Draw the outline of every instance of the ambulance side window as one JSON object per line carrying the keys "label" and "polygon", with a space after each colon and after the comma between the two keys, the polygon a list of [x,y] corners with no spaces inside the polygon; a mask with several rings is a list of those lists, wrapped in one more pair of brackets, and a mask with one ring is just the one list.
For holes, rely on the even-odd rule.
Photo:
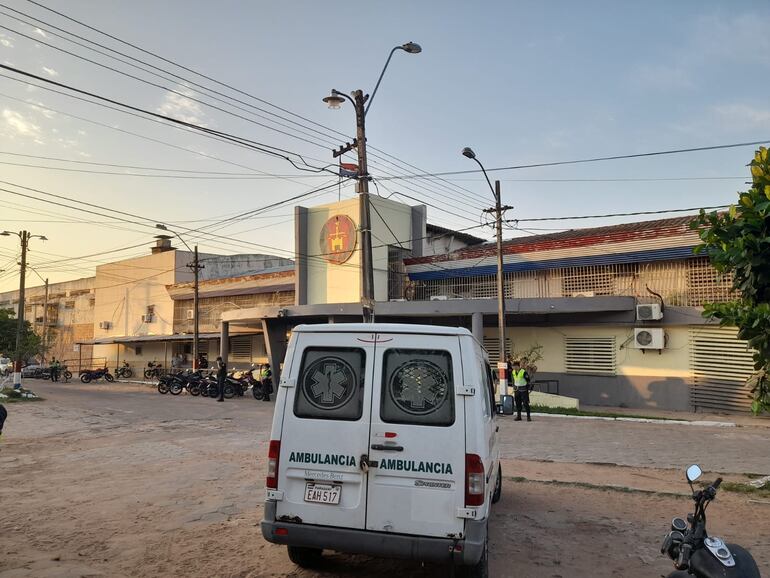
{"label": "ambulance side window", "polygon": [[454,390],[451,355],[448,351],[420,349],[389,349],[384,353],[380,415],[383,422],[406,424],[437,426],[451,426],[455,421]]}
{"label": "ambulance side window", "polygon": [[487,363],[483,361],[481,363],[482,385],[483,392],[481,394],[483,397],[484,416],[489,419],[492,417],[492,409],[493,405],[492,400],[492,396],[493,386],[491,380],[491,372]]}
{"label": "ambulance side window", "polygon": [[330,347],[310,347],[304,351],[297,383],[294,405],[294,414],[300,418],[345,420],[354,421],[361,418],[363,411],[364,379],[365,371],[365,351],[358,348]]}

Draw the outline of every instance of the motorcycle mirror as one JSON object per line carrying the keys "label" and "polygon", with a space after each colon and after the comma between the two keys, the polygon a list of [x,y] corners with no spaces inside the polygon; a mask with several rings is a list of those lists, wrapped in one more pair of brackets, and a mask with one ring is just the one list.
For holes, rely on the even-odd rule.
{"label": "motorcycle mirror", "polygon": [[703,472],[699,465],[694,464],[687,468],[686,473],[687,480],[691,483],[695,481],[700,478]]}

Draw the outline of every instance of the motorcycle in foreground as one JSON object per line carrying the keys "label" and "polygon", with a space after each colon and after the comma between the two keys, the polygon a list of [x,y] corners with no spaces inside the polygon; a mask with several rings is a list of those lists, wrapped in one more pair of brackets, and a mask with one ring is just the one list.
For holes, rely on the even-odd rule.
{"label": "motorcycle in foreground", "polygon": [[688,514],[687,521],[677,517],[672,520],[670,532],[665,536],[660,552],[667,555],[672,559],[677,570],[668,575],[668,578],[686,578],[691,575],[697,578],[761,578],[755,561],[747,550],[736,544],[726,544],[722,538],[707,535],[705,510],[714,499],[723,478],[717,478],[714,482],[704,489],[696,491],[691,484],[702,476],[702,469],[697,465],[691,465],[686,472],[687,480],[692,490],[695,507],[694,513]]}
{"label": "motorcycle in foreground", "polygon": [[89,383],[92,381],[96,381],[103,378],[108,382],[113,382],[114,378],[107,368],[106,367],[93,370],[83,370],[80,376],[80,381],[84,383]]}

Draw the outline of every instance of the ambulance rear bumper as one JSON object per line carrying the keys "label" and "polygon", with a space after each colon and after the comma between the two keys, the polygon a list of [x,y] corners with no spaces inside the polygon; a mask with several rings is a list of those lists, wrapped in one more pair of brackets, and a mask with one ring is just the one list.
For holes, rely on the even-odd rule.
{"label": "ambulance rear bumper", "polygon": [[262,534],[268,542],[285,545],[334,550],[339,552],[365,554],[376,556],[443,562],[452,562],[464,565],[472,565],[477,564],[483,553],[487,532],[487,520],[466,520],[466,529],[465,538],[458,540],[448,538],[428,537],[378,532],[359,529],[341,528],[280,521],[275,521],[276,501],[267,501],[265,505],[265,517],[261,523]]}

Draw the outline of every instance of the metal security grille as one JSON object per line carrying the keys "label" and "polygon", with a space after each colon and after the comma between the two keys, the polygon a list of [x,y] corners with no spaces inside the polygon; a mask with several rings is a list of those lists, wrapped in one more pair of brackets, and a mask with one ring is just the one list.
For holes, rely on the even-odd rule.
{"label": "metal security grille", "polygon": [[252,351],[252,336],[238,336],[230,338],[230,358],[234,361],[251,361]]}
{"label": "metal security grille", "polygon": [[408,280],[404,263],[404,259],[411,257],[411,251],[394,245],[388,245],[388,299],[401,299],[405,298],[406,283]]}
{"label": "metal security grille", "polygon": [[687,292],[691,306],[699,306],[711,302],[722,302],[735,298],[738,294],[732,290],[733,278],[731,274],[717,272],[709,263],[707,259],[694,259],[690,261],[687,273]]}
{"label": "metal security grille", "polygon": [[578,374],[616,375],[616,354],[615,337],[564,337],[566,373]]}
{"label": "metal security grille", "polygon": [[745,341],[737,339],[737,330],[732,328],[709,327],[705,329],[694,328],[690,330],[691,354],[691,366],[693,377],[693,383],[691,387],[691,403],[695,409],[704,409],[726,411],[749,411],[751,402],[750,392],[745,382],[753,372],[752,352]]}
{"label": "metal security grille", "polygon": [[[499,344],[499,338],[496,336],[492,337],[483,337],[483,345],[489,355],[490,365],[495,366],[500,359]],[[511,350],[511,342],[510,338],[506,337],[505,346],[509,353]]]}
{"label": "metal security grille", "polygon": [[[723,302],[734,298],[736,294],[732,289],[732,278],[728,275],[721,275],[711,266],[706,258],[693,258],[686,260],[559,268],[541,271],[510,272],[505,274],[505,294],[507,298],[547,298],[600,295],[632,296],[644,301],[654,301],[648,288],[662,295],[666,305],[679,306],[700,306],[708,302]],[[442,295],[451,298],[493,298],[497,295],[495,275],[480,275],[414,282],[413,298],[417,300],[428,300],[432,297]]]}

